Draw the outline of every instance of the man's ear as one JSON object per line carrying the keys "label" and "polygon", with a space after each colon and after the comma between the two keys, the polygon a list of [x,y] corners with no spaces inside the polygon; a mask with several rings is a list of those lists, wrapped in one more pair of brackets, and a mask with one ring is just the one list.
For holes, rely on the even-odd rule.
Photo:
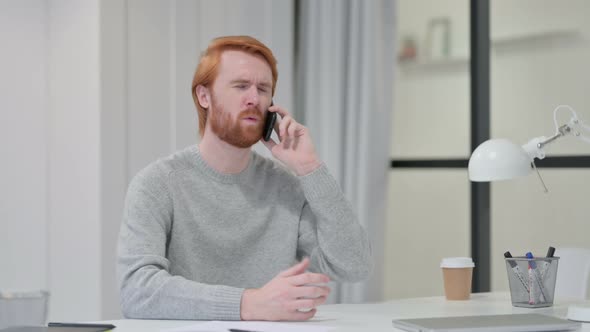
{"label": "man's ear", "polygon": [[211,101],[210,92],[208,88],[202,85],[198,85],[195,89],[195,92],[199,103],[202,108],[207,109],[208,109],[211,103]]}

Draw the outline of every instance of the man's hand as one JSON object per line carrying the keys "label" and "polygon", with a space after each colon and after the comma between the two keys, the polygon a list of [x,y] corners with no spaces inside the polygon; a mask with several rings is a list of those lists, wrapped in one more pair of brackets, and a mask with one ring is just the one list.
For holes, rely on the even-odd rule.
{"label": "man's hand", "polygon": [[288,111],[278,106],[271,106],[268,110],[271,112],[276,112],[282,117],[275,125],[275,131],[279,134],[280,143],[276,142],[271,138],[268,142],[261,140],[266,147],[270,150],[273,156],[282,162],[299,176],[305,175],[310,173],[319,167],[321,163],[316,153],[312,140],[306,127],[300,124],[293,119]]}
{"label": "man's hand", "polygon": [[[309,265],[309,259],[305,258],[301,262],[286,270],[280,273],[261,288],[257,289],[246,289],[242,295],[241,304],[241,320],[266,320],[277,321],[281,320],[298,321],[308,320],[314,316],[316,312],[316,307],[324,303],[330,291],[328,287],[324,286],[310,285],[311,284],[321,284],[329,282],[329,277],[325,275],[316,273],[306,273],[305,271]],[[312,309],[308,311],[302,311],[302,310]]]}

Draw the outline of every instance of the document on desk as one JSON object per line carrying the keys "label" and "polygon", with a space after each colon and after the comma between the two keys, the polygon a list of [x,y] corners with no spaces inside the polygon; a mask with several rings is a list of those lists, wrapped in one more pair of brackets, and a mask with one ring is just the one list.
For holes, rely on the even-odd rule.
{"label": "document on desk", "polygon": [[334,327],[326,326],[314,325],[304,322],[299,323],[283,322],[246,321],[206,321],[208,322],[196,323],[193,325],[177,328],[161,330],[161,332],[216,332],[241,331],[264,332],[296,332],[300,331],[313,332],[326,332],[334,329]]}

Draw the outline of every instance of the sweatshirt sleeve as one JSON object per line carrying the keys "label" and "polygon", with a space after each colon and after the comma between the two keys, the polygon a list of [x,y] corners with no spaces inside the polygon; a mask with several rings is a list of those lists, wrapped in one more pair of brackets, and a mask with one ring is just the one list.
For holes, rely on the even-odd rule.
{"label": "sweatshirt sleeve", "polygon": [[373,263],[370,244],[365,230],[360,224],[350,204],[344,196],[337,182],[329,172],[326,166],[322,166],[310,174],[299,177],[304,195],[306,199],[301,212],[298,246],[298,256],[309,256],[311,260],[310,271],[325,273],[336,281],[354,282],[366,279],[369,275],[373,268]]}
{"label": "sweatshirt sleeve", "polygon": [[200,283],[170,274],[170,262],[166,257],[167,239],[170,233],[173,217],[173,205],[167,186],[167,176],[158,174],[158,169],[144,170],[134,178],[129,187],[125,204],[124,215],[119,237],[118,248],[117,271],[120,288],[120,297],[122,312],[128,318],[165,319],[232,320],[240,320],[240,309],[241,297],[244,289],[220,285],[212,285]]}

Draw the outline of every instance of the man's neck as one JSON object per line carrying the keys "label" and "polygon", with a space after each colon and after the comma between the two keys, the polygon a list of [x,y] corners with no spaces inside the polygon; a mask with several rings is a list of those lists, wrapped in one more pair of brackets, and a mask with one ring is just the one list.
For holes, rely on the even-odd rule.
{"label": "man's neck", "polygon": [[251,151],[251,148],[238,148],[220,139],[210,130],[206,130],[199,144],[199,150],[202,157],[210,167],[220,173],[227,174],[234,174],[239,173],[245,169],[248,165]]}

